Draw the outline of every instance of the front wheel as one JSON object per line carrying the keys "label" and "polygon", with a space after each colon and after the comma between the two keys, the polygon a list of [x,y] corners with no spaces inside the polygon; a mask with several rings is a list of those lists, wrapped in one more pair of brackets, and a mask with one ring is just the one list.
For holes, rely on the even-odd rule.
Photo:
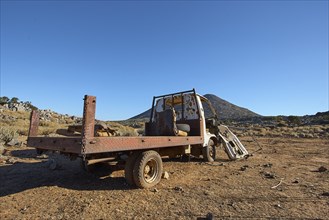
{"label": "front wheel", "polygon": [[216,156],[216,147],[213,140],[210,139],[207,146],[205,147],[203,147],[203,157],[205,161],[209,162],[213,162],[215,160]]}
{"label": "front wheel", "polygon": [[162,161],[161,157],[158,152],[150,150],[151,151],[146,151],[142,152],[136,160],[134,167],[133,172],[134,181],[137,186],[141,188],[149,188],[154,186],[160,182],[162,174],[163,168]]}

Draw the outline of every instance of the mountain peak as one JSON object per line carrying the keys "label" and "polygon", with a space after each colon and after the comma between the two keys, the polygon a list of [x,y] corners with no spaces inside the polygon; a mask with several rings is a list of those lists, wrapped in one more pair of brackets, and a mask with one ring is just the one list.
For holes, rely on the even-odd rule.
{"label": "mountain peak", "polygon": [[[217,96],[213,94],[207,94],[203,96],[206,97],[212,104],[220,120],[221,119],[236,119],[245,118],[256,117],[260,116],[260,115],[251,111],[247,109],[233,104],[225,100],[220,98]],[[142,113],[131,118],[132,119],[142,119],[149,118],[151,114],[151,109],[148,109],[148,110]],[[204,107],[206,115],[210,113],[209,107],[206,104]]]}
{"label": "mountain peak", "polygon": [[[207,94],[203,96],[206,97],[212,104],[220,120],[221,119],[238,119],[243,118],[256,117],[260,116],[260,115],[254,112],[253,112],[246,108],[240,107],[220,98],[217,96],[213,94]],[[206,106],[205,108],[206,113],[207,111]]]}

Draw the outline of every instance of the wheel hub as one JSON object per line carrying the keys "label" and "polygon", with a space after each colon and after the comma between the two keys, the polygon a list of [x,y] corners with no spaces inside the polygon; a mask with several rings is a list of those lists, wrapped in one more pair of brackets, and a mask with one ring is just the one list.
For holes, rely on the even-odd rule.
{"label": "wheel hub", "polygon": [[153,182],[156,178],[158,173],[157,168],[157,164],[156,160],[151,160],[145,165],[144,170],[144,177],[146,182]]}

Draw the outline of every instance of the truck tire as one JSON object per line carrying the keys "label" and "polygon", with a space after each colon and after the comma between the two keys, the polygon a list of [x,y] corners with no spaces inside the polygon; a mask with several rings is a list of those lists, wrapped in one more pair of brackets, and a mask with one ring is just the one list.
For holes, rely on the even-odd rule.
{"label": "truck tire", "polygon": [[158,152],[151,150],[150,151],[146,151],[142,152],[136,160],[133,171],[133,176],[135,184],[140,188],[149,188],[154,186],[160,182],[163,170],[162,160],[161,157]]}
{"label": "truck tire", "polygon": [[213,140],[210,139],[207,146],[205,147],[203,147],[203,157],[205,161],[209,162],[213,162],[215,160],[216,156],[216,147]]}
{"label": "truck tire", "polygon": [[136,151],[132,153],[131,153],[126,161],[124,173],[125,173],[125,178],[128,184],[132,186],[136,185],[135,184],[133,176],[133,171],[136,160],[141,153]]}

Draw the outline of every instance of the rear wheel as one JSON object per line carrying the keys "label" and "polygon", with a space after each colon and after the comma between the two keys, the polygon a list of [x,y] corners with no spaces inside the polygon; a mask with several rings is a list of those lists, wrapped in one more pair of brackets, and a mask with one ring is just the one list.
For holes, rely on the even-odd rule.
{"label": "rear wheel", "polygon": [[133,186],[134,185],[135,185],[133,177],[133,172],[134,166],[136,162],[136,160],[141,153],[139,152],[133,152],[133,153],[129,155],[128,159],[126,160],[125,169],[125,178],[128,184]]}
{"label": "rear wheel", "polygon": [[161,156],[160,156],[158,152],[154,151],[150,150],[152,151],[146,151],[141,153],[141,154],[136,160],[133,171],[133,175],[134,181],[137,186],[141,188],[149,188],[154,186],[160,182],[162,174],[163,169]]}
{"label": "rear wheel", "polygon": [[205,147],[203,147],[203,157],[205,161],[209,162],[213,162],[215,160],[216,156],[216,147],[213,140],[210,139],[207,146]]}

